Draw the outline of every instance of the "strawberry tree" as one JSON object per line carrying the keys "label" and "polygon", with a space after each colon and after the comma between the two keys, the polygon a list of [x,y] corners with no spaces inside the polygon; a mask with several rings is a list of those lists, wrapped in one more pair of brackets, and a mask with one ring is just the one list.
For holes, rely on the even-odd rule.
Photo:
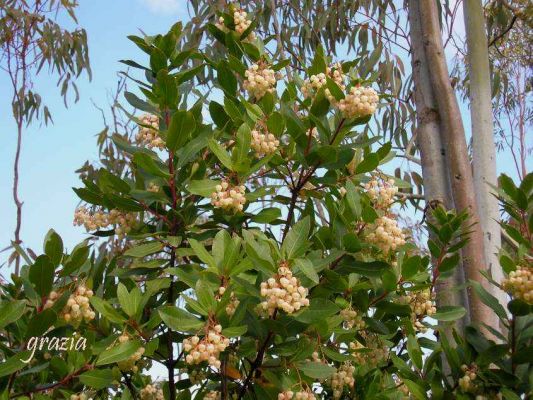
{"label": "strawberry tree", "polygon": [[[287,74],[287,61],[270,59],[268,46],[254,30],[255,23],[245,11],[230,6],[209,29],[205,45],[222,47],[224,56],[214,59],[186,45],[179,22],[163,35],[130,38],[144,54],[144,62],[123,61],[140,72],[137,94],[126,92],[126,100],[137,110],[129,117],[139,125],[136,137],[116,135],[112,139],[128,165],[119,173],[103,167],[83,181],[83,186],[74,190],[84,203],[76,210],[74,223],[84,227],[92,236],[67,253],[58,234],[52,231],[46,237],[42,256],[23,254],[26,264],[20,276],[3,286],[0,321],[3,362],[0,368],[1,398],[243,399],[353,399],[516,398],[527,392],[527,357],[518,350],[529,349],[530,335],[516,338],[516,327],[528,328],[531,300],[516,279],[522,279],[531,259],[526,256],[515,274],[511,255],[502,255],[511,276],[504,284],[516,298],[509,314],[474,281],[473,285],[510,328],[510,337],[497,344],[483,337],[477,327],[469,327],[464,337],[457,335],[455,349],[439,328],[464,316],[464,307],[436,307],[433,288],[438,278],[452,273],[468,234],[468,215],[438,208],[431,213],[429,255],[418,246],[398,221],[405,183],[387,174],[383,165],[394,157],[390,144],[363,132],[373,115],[388,104],[372,87],[372,83],[359,80],[353,63],[334,61],[318,50],[311,65]],[[48,342],[33,350],[29,345],[33,337],[86,339],[85,348],[49,348]],[[112,238],[112,252],[92,244],[97,237]],[[527,196],[517,196],[522,215],[528,213]]]}

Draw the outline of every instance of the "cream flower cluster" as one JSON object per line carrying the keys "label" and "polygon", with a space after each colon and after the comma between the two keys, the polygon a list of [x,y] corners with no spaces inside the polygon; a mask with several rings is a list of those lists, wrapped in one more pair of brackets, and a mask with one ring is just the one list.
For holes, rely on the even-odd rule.
{"label": "cream flower cluster", "polygon": [[251,146],[254,151],[257,158],[263,157],[263,156],[275,153],[278,148],[281,142],[271,133],[256,126],[256,129],[252,130],[252,137]]}
{"label": "cream flower cluster", "polygon": [[141,125],[139,125],[139,130],[136,136],[136,142],[141,145],[143,145],[151,149],[156,148],[163,150],[165,146],[165,142],[163,140],[159,135],[159,118],[155,115],[149,114],[145,114],[140,117]]}
{"label": "cream flower cluster", "polygon": [[338,368],[336,372],[332,375],[330,383],[331,387],[333,391],[333,396],[336,400],[341,397],[344,389],[344,386],[348,386],[349,390],[353,388],[355,384],[354,374],[355,370],[354,366],[347,362]]}
{"label": "cream flower cluster", "polygon": [[206,400],[221,400],[221,393],[218,391],[210,391],[205,395],[203,399]]}
{"label": "cream flower cluster", "polygon": [[[342,66],[340,63],[336,63],[326,68],[326,73],[320,73],[315,75],[311,75],[308,79],[305,80],[301,90],[305,98],[313,97],[318,91],[321,88],[327,84],[327,76],[331,79],[338,85],[341,90],[345,91],[345,75],[342,71]],[[325,88],[325,95],[333,105],[336,101],[335,97],[331,94],[329,89]]]}
{"label": "cream flower cluster", "polygon": [[366,238],[368,242],[379,248],[383,253],[387,253],[392,250],[394,251],[400,246],[406,243],[405,235],[402,229],[398,225],[396,220],[386,216],[383,216],[376,219],[368,228]]}
{"label": "cream flower cluster", "polygon": [[108,226],[108,215],[102,211],[98,210],[91,212],[84,206],[80,206],[75,210],[74,217],[74,225],[79,226],[83,225],[87,231],[99,230]]}
{"label": "cream flower cluster", "polygon": [[316,400],[315,394],[308,390],[295,392],[289,390],[278,394],[278,400],[293,400],[291,399],[298,400]]}
{"label": "cream flower cluster", "polygon": [[77,394],[73,394],[70,396],[70,400],[92,400],[84,393],[81,393]]}
{"label": "cream flower cluster", "polygon": [[516,270],[509,273],[508,278],[504,279],[502,283],[504,289],[515,298],[520,299],[529,304],[533,304],[533,268],[525,266],[519,266]]}
{"label": "cream flower cluster", "polygon": [[337,102],[336,105],[345,118],[354,118],[373,114],[376,111],[379,98],[376,91],[369,87],[352,87],[349,92],[345,97],[345,98]]}
{"label": "cream flower cluster", "polygon": [[293,276],[291,271],[288,267],[283,265],[278,268],[278,273],[273,277],[269,278],[266,282],[262,282],[260,286],[260,292],[261,296],[267,299],[261,303],[261,308],[272,315],[277,307],[290,315],[301,308],[309,305],[309,299],[307,299],[308,292],[307,288],[301,286],[299,280]]}
{"label": "cream flower cluster", "polygon": [[154,385],[148,384],[140,391],[140,396],[141,400],[164,400],[164,394],[162,389]]}
{"label": "cream flower cluster", "polygon": [[198,364],[204,361],[208,361],[208,364],[216,368],[220,368],[221,362],[219,358],[220,353],[226,349],[230,342],[230,340],[221,334],[222,329],[221,325],[216,325],[209,329],[205,337],[201,339],[196,335],[190,338],[183,339],[183,349],[187,354],[185,359],[187,364]]}
{"label": "cream flower cluster", "polygon": [[[357,341],[351,342],[349,344],[349,349],[353,351],[352,356],[355,358],[357,363],[363,365],[367,365],[374,367],[378,365],[387,359],[389,354],[388,348],[381,343],[378,338],[371,336],[366,336],[366,346]],[[365,349],[371,351],[360,351]]]}
{"label": "cream flower cluster", "polygon": [[394,201],[394,197],[398,191],[398,187],[395,185],[395,181],[391,179],[386,180],[373,177],[369,182],[365,184],[364,188],[369,197],[376,207],[386,209],[390,207]]}
{"label": "cream flower cluster", "polygon": [[156,193],[159,192],[160,188],[160,186],[152,182],[150,182],[146,190],[150,192]]}
{"label": "cream flower cluster", "polygon": [[[145,348],[141,346],[136,352],[127,359],[117,362],[119,369],[123,371],[131,371],[135,373],[139,370],[138,366],[136,365],[139,360],[141,360],[142,356],[145,352]],[[130,337],[124,332],[118,339],[119,343],[125,343],[129,341]]]}
{"label": "cream flower cluster", "polygon": [[215,187],[215,191],[211,196],[211,203],[214,207],[221,208],[227,211],[234,212],[242,211],[246,202],[245,193],[245,185],[235,186],[231,186],[225,181]]}
{"label": "cream flower cluster", "polygon": [[[84,320],[87,322],[93,320],[96,315],[90,305],[89,300],[93,295],[93,291],[87,288],[83,285],[79,285],[70,296],[66,304],[60,313],[59,317],[69,324],[78,325]],[[44,306],[45,309],[52,307],[59,296],[58,292],[51,291]]]}
{"label": "cream flower cluster", "polygon": [[426,316],[430,316],[436,313],[437,310],[433,295],[429,289],[423,289],[425,290],[412,292],[405,295],[402,300],[411,307],[412,312],[411,317],[412,322],[416,329],[422,332],[426,332],[427,328],[419,321]]}
{"label": "cream flower cluster", "polygon": [[243,84],[244,89],[248,92],[250,96],[258,100],[262,98],[268,92],[272,93],[274,91],[277,80],[277,76],[275,71],[262,64],[252,64],[245,72],[245,80]]}
{"label": "cream flower cluster", "polygon": [[359,315],[356,311],[351,308],[347,308],[340,311],[340,315],[344,321],[344,325],[347,329],[351,329],[355,327],[355,328],[359,330],[363,329],[366,325],[361,315]]}
{"label": "cream flower cluster", "polygon": [[[249,28],[252,23],[252,21],[248,19],[248,15],[246,11],[242,10],[235,10],[233,13],[233,22],[235,26],[235,31],[241,35]],[[224,23],[225,22],[224,17],[221,16],[216,24],[215,23],[216,27],[224,32],[228,32],[229,30]],[[253,41],[256,37],[254,32],[250,32],[246,39],[248,41]]]}
{"label": "cream flower cluster", "polygon": [[478,386],[474,382],[477,378],[477,369],[478,371],[477,365],[473,364],[469,366],[465,365],[460,366],[464,374],[463,377],[459,378],[458,382],[459,386],[463,392],[472,392],[476,390]]}
{"label": "cream flower cluster", "polygon": [[80,226],[83,225],[87,231],[97,230],[106,228],[111,225],[115,225],[115,233],[120,237],[122,237],[129,233],[137,221],[137,217],[135,213],[124,212],[113,208],[108,214],[100,210],[92,212],[85,207],[81,206],[76,209],[74,219],[74,225]]}

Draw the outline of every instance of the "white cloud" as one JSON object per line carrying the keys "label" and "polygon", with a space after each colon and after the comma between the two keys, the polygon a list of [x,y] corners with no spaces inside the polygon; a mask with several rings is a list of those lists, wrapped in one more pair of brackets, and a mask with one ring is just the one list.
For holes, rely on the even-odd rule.
{"label": "white cloud", "polygon": [[179,12],[181,7],[182,7],[186,0],[141,0],[142,4],[144,4],[149,10],[155,14],[175,14]]}

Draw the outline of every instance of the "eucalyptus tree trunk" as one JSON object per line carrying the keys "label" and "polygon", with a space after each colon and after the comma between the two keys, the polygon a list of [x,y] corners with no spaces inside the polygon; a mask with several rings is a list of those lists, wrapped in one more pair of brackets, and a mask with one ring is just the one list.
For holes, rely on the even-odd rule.
{"label": "eucalyptus tree trunk", "polygon": [[[447,209],[453,209],[454,205],[448,173],[447,159],[441,136],[441,127],[434,94],[430,80],[421,32],[418,2],[412,1],[408,9],[411,41],[411,49],[412,75],[414,86],[414,94],[416,109],[417,126],[416,135],[417,144],[420,152],[422,172],[424,183],[424,192],[427,208],[436,202],[443,205]],[[464,270],[460,265],[451,277],[438,280],[436,284],[437,302],[438,306],[443,306],[465,304],[465,309],[467,300],[464,290],[459,289],[464,283]],[[446,324],[443,332],[450,341],[454,341],[451,326]],[[462,332],[465,324],[468,320],[468,316],[456,322],[455,328]]]}
{"label": "eucalyptus tree trunk", "polygon": [[[419,0],[411,2],[419,5],[422,36],[430,80],[435,96],[441,127],[441,135],[446,155],[449,176],[455,208],[460,211],[467,210],[470,216],[471,228],[470,239],[462,251],[465,274],[468,279],[478,282],[488,289],[488,283],[481,272],[486,270],[483,233],[479,221],[479,216],[471,167],[460,109],[453,89],[450,80],[444,52],[442,38],[440,30],[438,5],[436,1],[428,0]],[[495,315],[470,288],[468,292],[471,322],[496,326],[496,319]]]}
{"label": "eucalyptus tree trunk", "polygon": [[[498,200],[493,194],[492,185],[497,187],[496,158],[496,152],[494,140],[489,59],[483,10],[481,0],[464,0],[463,4],[468,55],[470,108],[471,113],[472,144],[474,185],[479,213],[482,217],[480,222],[484,237],[485,255],[488,270],[496,282],[502,282],[503,274],[497,255],[501,245],[501,238],[499,222],[499,211]],[[495,285],[491,285],[492,294],[505,304],[506,294]]]}

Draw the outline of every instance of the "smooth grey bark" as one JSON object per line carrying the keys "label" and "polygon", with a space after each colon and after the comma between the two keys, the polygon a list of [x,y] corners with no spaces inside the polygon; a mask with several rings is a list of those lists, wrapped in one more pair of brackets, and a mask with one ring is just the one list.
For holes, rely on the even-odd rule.
{"label": "smooth grey bark", "polygon": [[[422,38],[418,2],[411,1],[408,9],[411,43],[411,59],[417,122],[417,143],[420,153],[422,172],[424,183],[424,193],[427,206],[437,202],[441,204],[447,209],[454,208],[450,182],[447,171],[448,169],[446,155],[441,136],[441,127],[434,94],[431,84]],[[464,283],[464,271],[461,264],[455,271],[454,276],[439,279],[436,284],[437,306],[459,305],[464,304],[468,311],[466,292],[459,289]],[[469,315],[455,323],[455,328],[462,332]],[[447,324],[443,331],[449,340],[454,342],[451,327]]]}
{"label": "smooth grey bark", "polygon": [[[418,0],[411,3],[418,3],[420,17],[422,37],[431,85],[434,93],[440,120],[443,144],[446,152],[448,171],[455,208],[459,211],[468,210],[471,225],[469,239],[462,252],[464,269],[467,279],[478,282],[488,290],[490,285],[480,272],[487,270],[484,253],[484,240],[480,222],[471,167],[461,113],[450,79],[444,52],[440,28],[438,2],[431,0]],[[489,332],[483,328],[483,324],[493,327],[497,327],[497,320],[494,312],[484,304],[470,287],[468,292],[470,315],[472,322],[477,324],[487,333]]]}
{"label": "smooth grey bark", "polygon": [[[504,279],[497,255],[501,246],[501,235],[498,200],[493,194],[492,185],[497,187],[496,156],[496,150],[494,141],[491,87],[489,59],[484,16],[481,0],[464,0],[463,5],[468,55],[469,90],[471,118],[474,188],[479,211],[481,227],[484,238],[485,256],[488,270],[495,281],[500,282]],[[491,292],[503,305],[506,301],[506,294],[496,286],[492,284]]]}

